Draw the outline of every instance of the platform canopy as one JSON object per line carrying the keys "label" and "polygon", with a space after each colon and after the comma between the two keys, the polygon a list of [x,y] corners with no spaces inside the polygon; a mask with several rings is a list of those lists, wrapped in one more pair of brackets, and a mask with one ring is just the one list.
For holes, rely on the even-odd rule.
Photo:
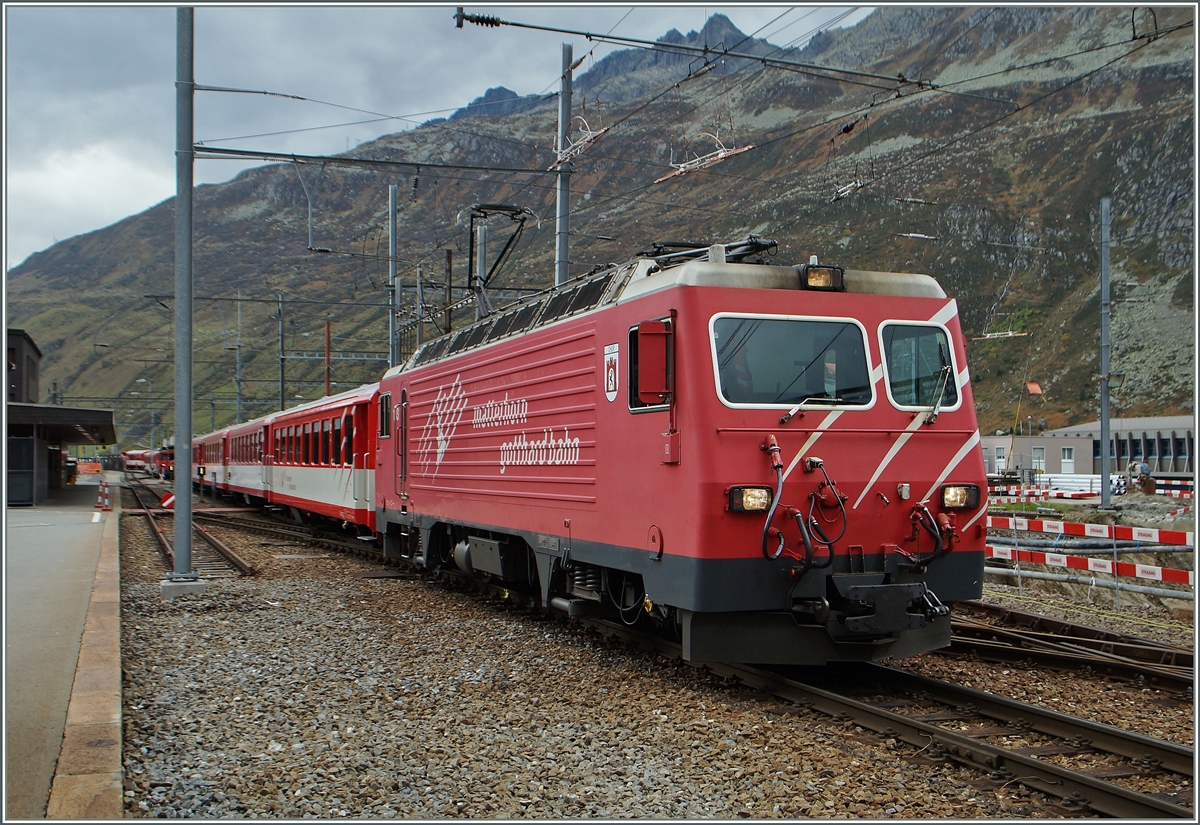
{"label": "platform canopy", "polygon": [[98,446],[111,446],[117,443],[114,412],[110,410],[8,402],[6,406],[8,437],[36,437],[52,444],[90,444]]}

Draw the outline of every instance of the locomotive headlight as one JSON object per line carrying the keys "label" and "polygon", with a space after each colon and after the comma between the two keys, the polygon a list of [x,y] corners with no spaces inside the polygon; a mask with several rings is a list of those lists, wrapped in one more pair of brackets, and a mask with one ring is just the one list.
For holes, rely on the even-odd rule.
{"label": "locomotive headlight", "polygon": [[735,512],[758,512],[767,510],[770,506],[773,494],[771,488],[755,486],[735,486],[728,489],[728,509]]}
{"label": "locomotive headlight", "polygon": [[944,510],[957,510],[972,509],[978,507],[980,499],[980,488],[975,485],[949,485],[941,488],[941,505]]}
{"label": "locomotive headlight", "polygon": [[800,279],[802,288],[811,290],[834,291],[845,291],[844,271],[843,267],[824,265],[808,264],[800,267]]}

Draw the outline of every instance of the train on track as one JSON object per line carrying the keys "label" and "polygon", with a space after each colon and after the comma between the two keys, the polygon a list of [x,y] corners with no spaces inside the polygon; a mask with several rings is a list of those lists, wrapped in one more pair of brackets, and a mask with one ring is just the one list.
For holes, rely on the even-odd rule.
{"label": "train on track", "polygon": [[726,247],[662,246],[529,297],[426,344],[375,383],[199,437],[194,442],[194,464],[203,488],[286,508],[298,518],[324,517],[345,522],[384,558],[486,580],[547,610],[646,624],[680,639],[686,659],[795,664],[908,656],[950,643],[949,603],[982,596],[987,483],[956,303],[931,276],[855,270],[820,263],[776,264],[777,245],[754,237]]}

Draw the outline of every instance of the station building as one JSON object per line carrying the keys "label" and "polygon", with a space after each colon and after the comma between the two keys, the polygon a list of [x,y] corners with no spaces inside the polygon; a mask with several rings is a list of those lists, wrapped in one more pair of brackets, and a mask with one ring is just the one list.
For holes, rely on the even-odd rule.
{"label": "station building", "polygon": [[64,458],[64,448],[71,445],[88,444],[99,446],[116,445],[115,419],[113,410],[70,407],[38,403],[41,353],[31,337],[24,330],[8,328],[6,332],[7,357],[5,374],[7,390],[5,413],[7,434],[6,451],[6,506],[35,505],[45,500],[49,490],[68,484],[68,466]]}
{"label": "station building", "polygon": [[[1055,475],[1098,475],[1102,473],[1099,420],[1068,427],[1033,433],[1032,419],[1027,419],[1020,433],[981,437],[984,461],[989,474],[1018,470]],[[1147,463],[1155,477],[1194,475],[1194,419],[1191,415],[1110,419],[1110,438],[1108,448],[1111,472],[1123,472],[1131,460]]]}

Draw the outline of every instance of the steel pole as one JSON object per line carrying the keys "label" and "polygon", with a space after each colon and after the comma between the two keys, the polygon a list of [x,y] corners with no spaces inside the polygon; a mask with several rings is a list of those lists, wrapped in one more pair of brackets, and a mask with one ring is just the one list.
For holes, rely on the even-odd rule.
{"label": "steel pole", "polygon": [[241,312],[240,289],[238,295],[238,338],[236,346],[236,424],[242,423],[242,396],[243,384],[242,363]]}
{"label": "steel pole", "polygon": [[444,317],[444,334],[448,334],[451,330],[451,311],[450,307],[452,300],[452,250],[448,248],[445,251],[446,255],[445,260],[444,306],[446,307]]}
{"label": "steel pole", "polygon": [[388,296],[389,312],[388,326],[389,350],[389,368],[394,367],[398,359],[396,336],[396,315],[400,305],[397,287],[396,240],[396,224],[397,184],[389,185],[388,196],[388,252],[389,292]]}
{"label": "steel pole", "polygon": [[180,7],[177,12],[176,151],[175,246],[175,391],[174,486],[176,493],[174,551],[174,569],[169,578],[194,579],[198,576],[192,571],[191,544],[192,502],[191,497],[192,458],[191,453],[193,401],[192,396],[192,361],[193,353],[192,330],[192,258],[193,224],[192,207],[194,154],[193,150],[194,62],[194,9]]}
{"label": "steel pole", "polygon": [[[556,233],[555,285],[563,284],[569,279],[570,179],[572,165],[568,162],[560,165],[557,174]],[[572,97],[572,74],[573,46],[565,42],[562,46],[562,72],[559,102],[558,136],[558,151],[560,155],[567,147],[567,134],[571,117]]]}
{"label": "steel pole", "polygon": [[282,412],[285,408],[285,333],[284,310],[284,302],[282,293],[278,293],[278,326],[279,348],[279,408]]}
{"label": "steel pole", "polygon": [[424,278],[423,273],[423,266],[418,265],[417,272],[417,282],[416,286],[417,302],[416,346],[419,347],[424,343],[424,336],[423,332],[424,322],[424,311],[423,282]]}
{"label": "steel pole", "polygon": [[475,320],[478,321],[484,317],[483,308],[483,293],[486,287],[487,266],[486,261],[487,225],[482,223],[475,227],[475,256],[474,260],[476,268],[474,280],[476,299]]}
{"label": "steel pole", "polygon": [[1101,500],[1101,507],[1106,510],[1111,507],[1109,443],[1110,439],[1109,381],[1110,363],[1110,199],[1104,198],[1101,202],[1101,247],[1100,252],[1101,274],[1101,307],[1100,382]]}

